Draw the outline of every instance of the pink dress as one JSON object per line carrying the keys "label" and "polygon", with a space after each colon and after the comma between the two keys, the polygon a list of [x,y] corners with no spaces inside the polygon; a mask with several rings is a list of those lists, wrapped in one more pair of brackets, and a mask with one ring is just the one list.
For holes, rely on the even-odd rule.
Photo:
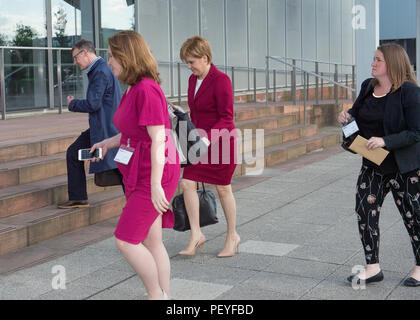
{"label": "pink dress", "polygon": [[[117,163],[119,169],[123,176],[127,201],[120,218],[114,234],[120,240],[133,244],[138,244],[146,238],[151,226],[159,214],[155,209],[151,200],[151,139],[145,126],[164,125],[166,129],[171,129],[166,99],[159,85],[153,79],[145,78],[131,88],[128,93],[124,93],[114,117],[114,122],[117,128],[122,134],[120,145],[126,145],[129,138],[130,146],[136,149],[127,165]],[[162,179],[162,184],[167,200],[170,201],[176,191],[179,182],[180,172],[180,164],[174,143],[170,135],[166,135],[166,146],[165,155],[166,159]],[[172,228],[174,223],[173,211],[169,210],[162,216],[162,228]]]}

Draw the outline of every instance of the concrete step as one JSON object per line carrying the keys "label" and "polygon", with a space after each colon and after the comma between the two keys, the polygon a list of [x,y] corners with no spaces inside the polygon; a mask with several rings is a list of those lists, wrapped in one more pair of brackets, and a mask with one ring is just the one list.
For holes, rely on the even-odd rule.
{"label": "concrete step", "polygon": [[120,215],[125,202],[121,188],[99,193],[91,196],[89,200],[90,204],[90,208],[68,209],[58,209],[54,204],[40,209],[36,209],[11,217],[0,219],[0,255],[17,250],[77,229],[109,219]]}
{"label": "concrete step", "polygon": [[[67,175],[63,175],[26,184],[0,189],[0,218],[2,218],[16,215],[20,213],[41,208],[68,200],[67,187]],[[87,175],[87,188],[88,196],[102,191],[121,187],[108,187],[106,188],[98,187],[94,184],[93,175]]]}
{"label": "concrete step", "polygon": [[66,174],[67,173],[66,162],[66,153],[60,153],[52,155],[18,160],[10,162],[0,163],[0,189],[21,184],[25,184]]}
{"label": "concrete step", "polygon": [[[264,147],[266,148],[284,143],[291,141],[297,140],[303,137],[308,137],[317,134],[318,130],[318,126],[311,124],[309,125],[298,125],[277,129],[264,131]],[[257,146],[256,139],[256,133],[254,132],[252,133],[252,137],[244,134],[243,131],[243,152],[247,152],[251,151],[256,150]]]}
{"label": "concrete step", "polygon": [[265,130],[283,128],[289,126],[293,126],[297,124],[297,115],[293,114],[283,115],[266,117],[259,119],[248,120],[235,122],[235,127],[241,130],[246,129],[250,129],[254,130],[259,129],[267,129]]}
{"label": "concrete step", "polygon": [[62,134],[64,135],[56,134],[46,136],[18,139],[0,142],[0,163],[6,163],[18,160],[46,156],[66,152],[68,146],[74,142],[77,137],[76,135]]}
{"label": "concrete step", "polygon": [[235,104],[234,108],[235,112],[235,122],[249,120],[253,120],[266,117],[274,116],[283,114],[284,106],[278,105],[267,106],[259,104],[260,105],[246,105],[242,106],[241,104]]}
{"label": "concrete step", "polygon": [[255,163],[250,165],[245,163],[245,159],[253,159],[261,164],[263,163],[265,168],[293,159],[311,152],[320,150],[337,145],[341,140],[341,134],[338,127],[325,127],[318,130],[318,133],[314,135],[272,146],[265,148],[263,153],[253,150],[251,154],[250,152],[244,154],[243,162],[237,170],[236,175],[244,175],[246,171],[251,172],[251,169],[255,167]]}

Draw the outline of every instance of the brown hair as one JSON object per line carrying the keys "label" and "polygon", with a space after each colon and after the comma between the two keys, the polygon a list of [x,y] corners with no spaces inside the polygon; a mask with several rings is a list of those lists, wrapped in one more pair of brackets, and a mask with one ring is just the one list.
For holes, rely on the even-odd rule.
{"label": "brown hair", "polygon": [[75,49],[80,50],[85,50],[92,53],[95,53],[95,48],[92,42],[88,40],[84,39],[82,39],[78,41],[73,45],[72,50],[73,52]]}
{"label": "brown hair", "polygon": [[119,78],[122,82],[128,85],[134,85],[139,82],[145,77],[153,79],[159,84],[161,84],[161,80],[158,71],[158,65],[143,37],[135,31],[131,30],[121,31],[110,38],[108,40],[109,47],[113,56],[120,64],[122,68],[122,72]]}
{"label": "brown hair", "polygon": [[[398,44],[394,43],[386,43],[381,45],[376,49],[383,53],[387,69],[387,73],[390,80],[393,85],[392,93],[400,88],[404,82],[408,81],[418,85],[415,74],[414,73],[408,56],[406,52],[403,47]],[[376,79],[372,79],[372,85],[375,86],[380,82]]]}
{"label": "brown hair", "polygon": [[212,54],[210,45],[208,41],[203,37],[199,36],[195,36],[186,40],[183,44],[180,51],[180,56],[181,60],[186,61],[187,57],[202,58],[203,56],[207,56],[209,65],[212,63]]}

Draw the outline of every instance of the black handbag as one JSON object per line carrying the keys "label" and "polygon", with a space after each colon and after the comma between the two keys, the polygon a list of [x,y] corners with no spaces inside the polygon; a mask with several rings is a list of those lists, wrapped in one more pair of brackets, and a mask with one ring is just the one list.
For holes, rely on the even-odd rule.
{"label": "black handbag", "polygon": [[180,108],[175,106],[168,101],[168,109],[170,117],[172,129],[171,132],[180,159],[181,167],[185,167],[192,164],[191,159],[192,154],[197,159],[204,155],[208,150],[208,146],[199,135],[197,130],[187,114]]}
{"label": "black handbag", "polygon": [[[202,185],[203,189],[197,191],[199,199],[199,219],[200,227],[204,227],[210,225],[218,223],[217,210],[215,197],[214,193],[209,190],[205,190],[203,183]],[[172,204],[173,211],[175,218],[174,226],[173,229],[182,232],[190,230],[190,226],[188,217],[187,212],[185,206],[183,193],[174,197]],[[198,183],[196,188],[198,189]]]}
{"label": "black handbag", "polygon": [[350,152],[354,154],[358,154],[349,148],[350,146],[358,135],[358,133],[357,132],[352,135],[346,138],[343,133],[342,140],[342,141],[341,145],[343,149]]}
{"label": "black handbag", "polygon": [[112,186],[123,185],[123,179],[121,174],[117,168],[97,173],[94,174],[94,184],[100,187],[105,187]]}

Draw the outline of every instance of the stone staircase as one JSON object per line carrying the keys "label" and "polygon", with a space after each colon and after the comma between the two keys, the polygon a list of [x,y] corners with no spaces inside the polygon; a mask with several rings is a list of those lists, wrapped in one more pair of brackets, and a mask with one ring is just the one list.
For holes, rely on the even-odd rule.
{"label": "stone staircase", "polygon": [[[87,175],[87,188],[91,206],[87,208],[62,210],[56,207],[57,203],[67,200],[67,183],[65,151],[78,135],[74,132],[65,134],[64,129],[61,134],[41,134],[34,137],[15,138],[0,142],[0,255],[18,250],[71,231],[85,227],[120,215],[125,202],[121,187],[100,188],[93,184],[93,175]],[[239,130],[253,129],[252,141],[244,141],[244,154],[258,154],[255,139],[255,129],[264,129],[264,148],[261,159],[266,167],[272,166],[314,151],[336,145],[341,137],[339,129],[334,124],[337,112],[344,106],[327,105],[309,106],[306,114],[307,124],[303,125],[303,107],[281,105],[272,103],[268,106],[257,104],[235,104],[235,124]],[[244,162],[238,165],[234,176],[245,175],[246,169],[254,166]],[[1,123],[5,126],[14,119]],[[66,118],[65,114],[56,119]],[[28,118],[28,123],[32,120]]]}

